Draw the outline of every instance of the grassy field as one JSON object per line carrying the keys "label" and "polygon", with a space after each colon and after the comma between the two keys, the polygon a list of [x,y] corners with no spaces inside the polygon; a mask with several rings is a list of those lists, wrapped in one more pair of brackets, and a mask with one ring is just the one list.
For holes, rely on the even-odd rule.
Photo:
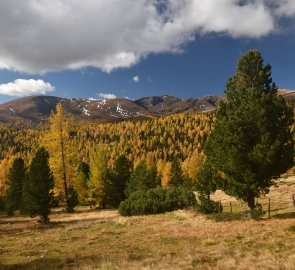
{"label": "grassy field", "polygon": [[[213,216],[204,216],[192,210],[184,210],[152,216],[128,217],[122,217],[114,210],[110,211],[94,211],[87,208],[78,208],[77,212],[73,214],[64,213],[61,209],[54,209],[50,217],[52,223],[44,226],[37,223],[35,219],[19,216],[8,218],[4,216],[0,217],[0,269],[77,269],[86,270],[99,269],[103,270],[112,269],[172,269],[295,269],[295,211],[290,197],[295,193],[295,178],[288,178],[279,180],[277,187],[273,187],[269,195],[271,199],[272,216],[269,220],[266,215],[260,220],[240,219],[240,206],[236,201],[220,192],[215,193],[214,198],[221,201],[224,206],[224,213]],[[229,210],[229,201],[233,206],[233,215]],[[259,202],[263,204],[269,201],[263,197]]]}

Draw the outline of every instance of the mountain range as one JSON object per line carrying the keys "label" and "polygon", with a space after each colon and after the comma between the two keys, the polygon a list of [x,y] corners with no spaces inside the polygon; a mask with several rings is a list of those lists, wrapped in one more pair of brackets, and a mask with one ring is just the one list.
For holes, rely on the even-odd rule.
{"label": "mountain range", "polygon": [[[65,111],[75,117],[86,119],[96,120],[104,122],[144,119],[152,117],[161,117],[171,114],[191,112],[200,113],[206,113],[214,111],[217,107],[220,101],[224,99],[224,96],[209,96],[201,98],[192,98],[185,100],[172,96],[166,95],[160,96],[145,97],[137,100],[132,100],[120,98],[112,99],[101,99],[67,98],[63,98],[51,96],[32,96],[20,98],[15,100],[0,104],[0,122],[5,123],[9,123],[17,121],[28,120],[34,122],[46,121],[51,113],[55,108],[58,103],[62,104]],[[285,99],[295,104],[295,91],[282,89],[278,91]]]}

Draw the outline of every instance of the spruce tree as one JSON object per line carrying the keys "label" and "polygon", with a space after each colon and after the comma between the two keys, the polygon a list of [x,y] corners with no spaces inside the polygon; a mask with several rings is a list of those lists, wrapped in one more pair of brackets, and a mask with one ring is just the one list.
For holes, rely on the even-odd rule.
{"label": "spruce tree", "polygon": [[31,162],[24,184],[23,193],[23,208],[24,212],[32,217],[38,215],[40,218],[40,222],[43,224],[47,223],[50,220],[48,216],[50,212],[49,206],[53,196],[52,192],[53,186],[53,176],[49,166],[49,155],[45,148],[41,146],[37,151]]}
{"label": "spruce tree", "polygon": [[85,204],[87,201],[89,194],[89,184],[90,172],[90,168],[88,164],[84,162],[81,162],[78,168],[77,174],[75,178],[74,185],[74,187],[78,194],[78,199],[81,204]]}
{"label": "spruce tree", "polygon": [[177,158],[175,158],[172,163],[171,172],[171,178],[169,184],[169,186],[175,186],[175,187],[183,185],[184,180],[182,175],[182,171],[181,167],[180,162]]}
{"label": "spruce tree", "polygon": [[8,181],[8,188],[6,202],[5,204],[7,213],[8,215],[12,215],[14,211],[20,209],[21,203],[22,192],[23,184],[25,177],[25,169],[24,160],[21,158],[15,158],[10,169],[7,177]]}
{"label": "spruce tree", "polygon": [[132,169],[132,165],[130,161],[127,159],[125,155],[120,155],[115,161],[113,169],[111,175],[111,186],[112,194],[110,202],[111,206],[118,207],[121,201],[124,201],[126,197],[124,192],[127,184],[130,178],[131,173]]}
{"label": "spruce tree", "polygon": [[219,185],[227,194],[234,196],[247,202],[251,216],[255,205],[255,198],[268,192],[273,183],[273,179],[278,177],[294,164],[294,143],[290,129],[293,122],[293,111],[277,92],[277,86],[272,82],[270,65],[264,65],[261,55],[257,50],[251,50],[241,57],[237,66],[236,75],[229,79],[225,90],[226,101],[221,103],[217,112],[213,130],[206,143],[205,152],[208,164],[218,173]]}
{"label": "spruce tree", "polygon": [[142,161],[135,169],[132,173],[130,177],[130,180],[127,185],[125,191],[126,197],[129,197],[131,193],[132,193],[139,190],[146,190],[157,187],[157,177],[156,173],[152,172],[149,171],[145,162]]}

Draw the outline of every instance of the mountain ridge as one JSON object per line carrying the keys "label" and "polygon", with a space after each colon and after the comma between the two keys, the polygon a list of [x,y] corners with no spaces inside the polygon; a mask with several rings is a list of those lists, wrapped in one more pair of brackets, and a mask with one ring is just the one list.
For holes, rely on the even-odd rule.
{"label": "mountain ridge", "polygon": [[[108,122],[128,120],[136,120],[166,116],[171,114],[191,112],[198,113],[207,113],[215,111],[220,101],[225,99],[223,95],[214,95],[201,98],[191,98],[184,100],[174,96],[166,95],[162,96],[155,96],[145,97],[135,100],[131,100],[123,98],[107,99],[64,98],[52,96],[32,96],[24,97],[0,104],[0,122],[7,123],[24,120],[28,121],[37,122],[47,121],[51,113],[59,102],[63,104],[64,111],[76,117],[86,119],[96,120],[104,122]],[[295,90],[280,89],[279,92],[285,99],[295,104]]]}

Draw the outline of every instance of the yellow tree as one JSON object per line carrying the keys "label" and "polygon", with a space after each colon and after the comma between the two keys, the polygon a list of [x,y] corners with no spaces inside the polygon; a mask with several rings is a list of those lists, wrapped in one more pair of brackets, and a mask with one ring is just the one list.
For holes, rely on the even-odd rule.
{"label": "yellow tree", "polygon": [[90,177],[90,181],[91,197],[92,203],[96,204],[97,209],[98,208],[105,208],[108,194],[108,168],[106,155],[105,146],[103,145],[99,145],[94,147],[91,153],[90,166],[90,170],[91,174]]}
{"label": "yellow tree", "polygon": [[70,135],[72,126],[70,118],[64,114],[63,109],[60,102],[56,107],[56,112],[51,114],[50,119],[50,129],[47,135],[44,140],[44,143],[50,154],[50,166],[53,172],[54,176],[55,184],[54,191],[56,196],[60,196],[63,192],[67,206],[67,209],[70,209],[69,204],[69,194],[68,190],[69,186],[73,184],[73,181],[76,173],[77,161],[76,149],[74,140],[70,140]]}

